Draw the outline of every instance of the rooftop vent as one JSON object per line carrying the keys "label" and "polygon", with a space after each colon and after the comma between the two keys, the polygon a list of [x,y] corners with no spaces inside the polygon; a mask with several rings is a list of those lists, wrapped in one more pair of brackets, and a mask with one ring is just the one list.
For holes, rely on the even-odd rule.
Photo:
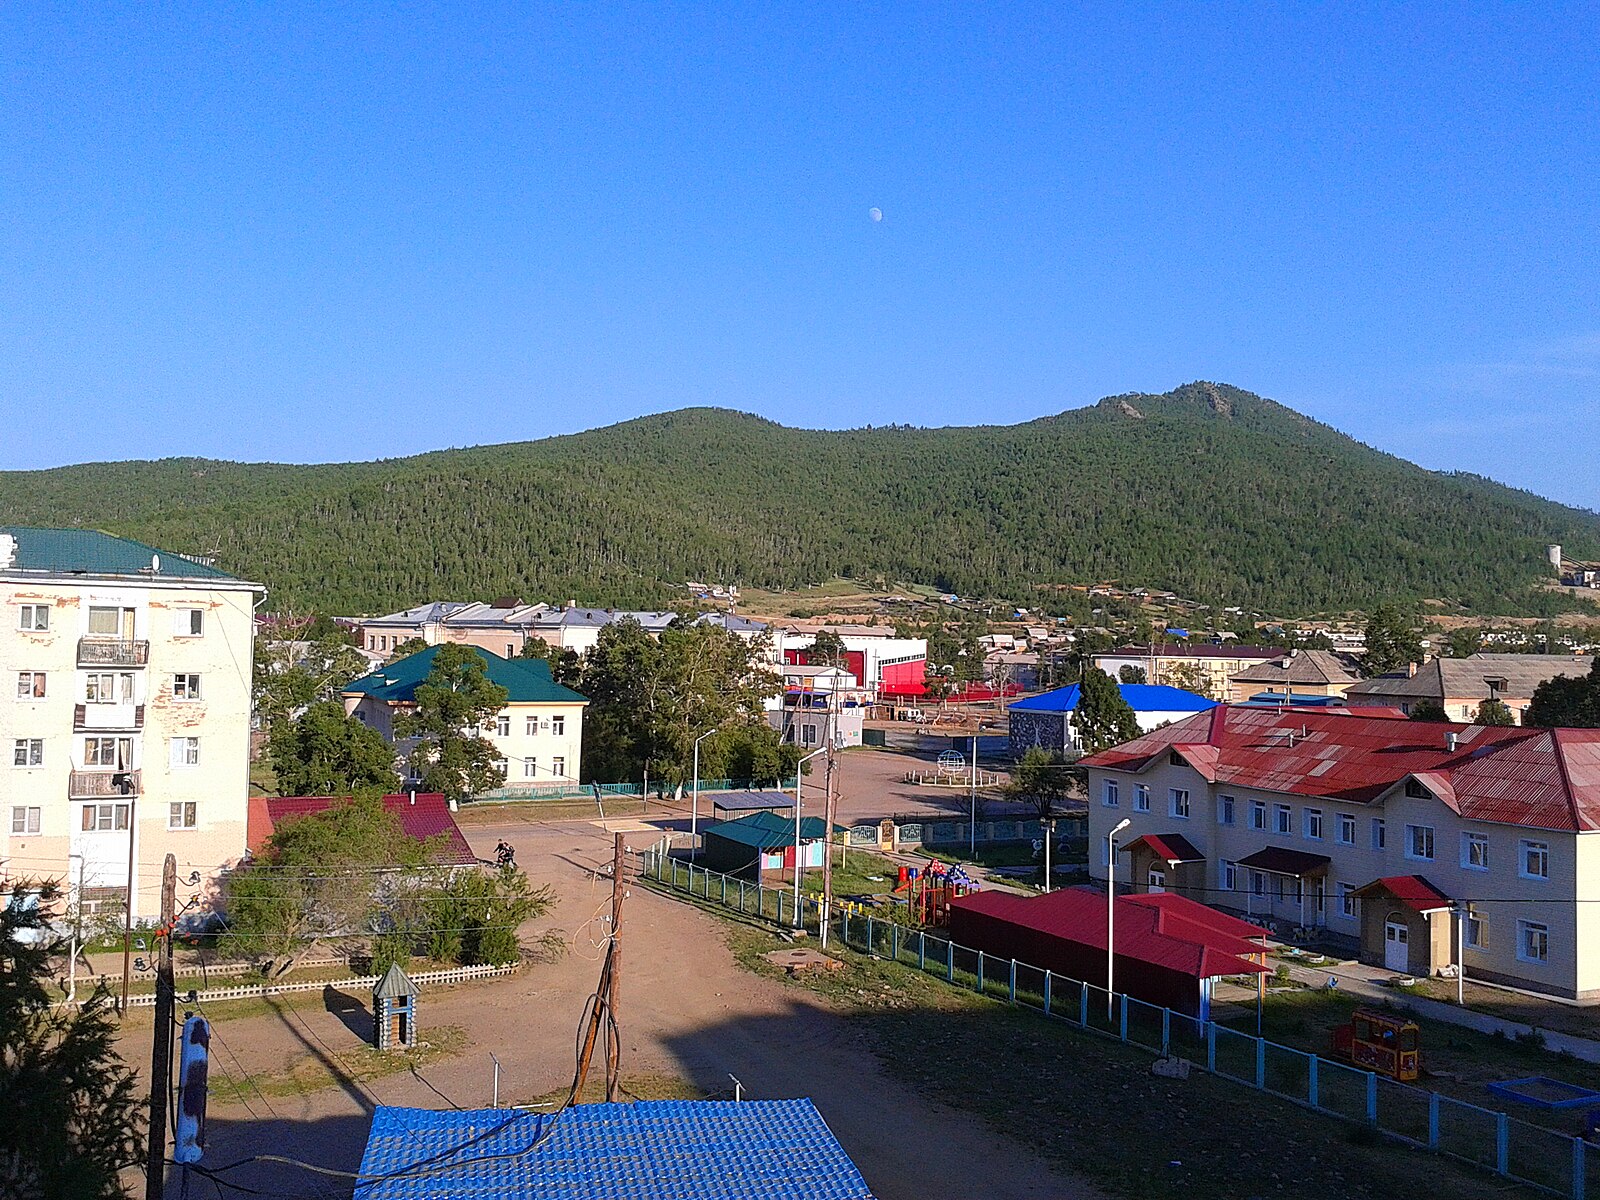
{"label": "rooftop vent", "polygon": [[1448,731],[1446,734],[1446,747],[1447,751],[1453,753],[1457,751],[1459,743],[1459,734],[1455,731]]}
{"label": "rooftop vent", "polygon": [[8,568],[14,565],[16,557],[17,545],[15,537],[9,534],[0,534],[0,569]]}

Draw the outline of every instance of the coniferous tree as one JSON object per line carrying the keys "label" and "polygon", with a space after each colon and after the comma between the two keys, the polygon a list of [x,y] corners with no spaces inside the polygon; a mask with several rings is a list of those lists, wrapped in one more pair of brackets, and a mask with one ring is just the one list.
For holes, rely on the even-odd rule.
{"label": "coniferous tree", "polygon": [[1084,754],[1088,755],[1136,738],[1141,732],[1133,709],[1122,696],[1118,685],[1103,670],[1090,666],[1083,671],[1077,707],[1073,715],[1073,725]]}

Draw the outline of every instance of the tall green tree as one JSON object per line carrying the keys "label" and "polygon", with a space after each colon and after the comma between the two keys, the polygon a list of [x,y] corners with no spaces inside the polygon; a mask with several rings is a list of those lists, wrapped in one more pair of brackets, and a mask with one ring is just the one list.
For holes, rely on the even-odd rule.
{"label": "tall green tree", "polygon": [[279,723],[292,719],[310,704],[336,699],[343,687],[368,669],[368,662],[344,637],[328,634],[323,637],[305,640],[275,640],[259,637],[255,641],[252,686],[255,712],[264,727],[270,730]]}
{"label": "tall green tree", "polygon": [[55,957],[64,953],[63,941],[50,933],[42,914],[60,898],[56,885],[14,883],[0,912],[0,1097],[5,1111],[0,1123],[0,1195],[8,1197],[59,1197],[65,1200],[110,1200],[124,1197],[118,1172],[141,1161],[142,1109],[133,1072],[118,1058],[110,995],[102,984],[80,1008],[57,1007],[51,984]]}
{"label": "tall green tree", "polygon": [[399,782],[395,766],[395,751],[376,730],[347,715],[340,702],[330,700],[311,704],[296,720],[281,720],[273,726],[269,740],[269,755],[281,795],[338,795],[365,789],[392,790]]}
{"label": "tall green tree", "polygon": [[1500,699],[1491,697],[1483,700],[1478,707],[1474,719],[1475,724],[1485,726],[1514,726],[1516,722],[1515,717],[1508,705]]}
{"label": "tall green tree", "polygon": [[1446,722],[1450,719],[1442,704],[1432,700],[1423,700],[1412,706],[1408,717],[1413,721],[1426,722]]}
{"label": "tall green tree", "polygon": [[1144,668],[1130,664],[1124,664],[1118,671],[1118,681],[1123,684],[1136,685],[1147,683],[1146,672]]}
{"label": "tall green tree", "polygon": [[1073,715],[1073,725],[1084,754],[1088,755],[1136,738],[1141,732],[1133,709],[1122,696],[1118,686],[1103,670],[1090,666],[1083,671],[1077,707]]}
{"label": "tall green tree", "polygon": [[1423,656],[1421,641],[1414,619],[1390,604],[1373,609],[1366,626],[1366,647],[1363,663],[1364,670],[1372,677],[1404,669],[1408,664],[1420,662]]}
{"label": "tall green tree", "polygon": [[845,666],[846,648],[842,639],[835,631],[824,629],[817,633],[813,642],[806,652],[807,661],[811,665],[817,665],[838,668]]}
{"label": "tall green tree", "polygon": [[396,717],[396,736],[415,740],[408,761],[410,770],[425,791],[439,792],[456,801],[504,784],[505,774],[497,748],[478,733],[481,727],[494,719],[506,705],[510,693],[487,677],[485,658],[473,647],[448,642],[439,646],[427,678],[414,689],[415,708]]}
{"label": "tall green tree", "polygon": [[1547,728],[1600,728],[1600,656],[1596,656],[1588,674],[1580,676],[1556,676],[1536,688],[1524,717],[1525,724]]}
{"label": "tall green tree", "polygon": [[1483,630],[1475,627],[1462,626],[1452,630],[1444,636],[1444,649],[1449,658],[1465,658],[1479,652],[1483,645]]}

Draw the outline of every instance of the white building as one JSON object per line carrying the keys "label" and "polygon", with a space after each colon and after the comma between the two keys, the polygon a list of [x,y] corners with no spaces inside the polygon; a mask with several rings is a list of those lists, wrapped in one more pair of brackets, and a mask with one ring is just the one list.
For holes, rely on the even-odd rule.
{"label": "white building", "polygon": [[767,703],[766,719],[780,734],[783,741],[806,750],[820,748],[831,738],[836,749],[861,745],[864,717],[870,698],[860,687],[856,676],[843,668],[816,666],[788,666],[783,668],[784,682],[782,693]]}

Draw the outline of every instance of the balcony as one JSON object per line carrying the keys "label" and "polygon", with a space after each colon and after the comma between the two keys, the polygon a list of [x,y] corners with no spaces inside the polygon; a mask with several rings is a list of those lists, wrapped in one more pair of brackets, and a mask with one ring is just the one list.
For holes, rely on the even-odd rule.
{"label": "balcony", "polygon": [[149,644],[148,640],[128,640],[104,637],[85,637],[79,639],[77,660],[80,667],[143,667],[148,663]]}
{"label": "balcony", "polygon": [[69,799],[121,799],[139,794],[141,787],[141,772],[137,770],[127,771],[102,769],[96,770],[71,771],[69,779]]}
{"label": "balcony", "polygon": [[137,731],[143,729],[145,718],[145,705],[128,703],[109,704],[75,704],[74,713],[74,732],[122,731]]}

